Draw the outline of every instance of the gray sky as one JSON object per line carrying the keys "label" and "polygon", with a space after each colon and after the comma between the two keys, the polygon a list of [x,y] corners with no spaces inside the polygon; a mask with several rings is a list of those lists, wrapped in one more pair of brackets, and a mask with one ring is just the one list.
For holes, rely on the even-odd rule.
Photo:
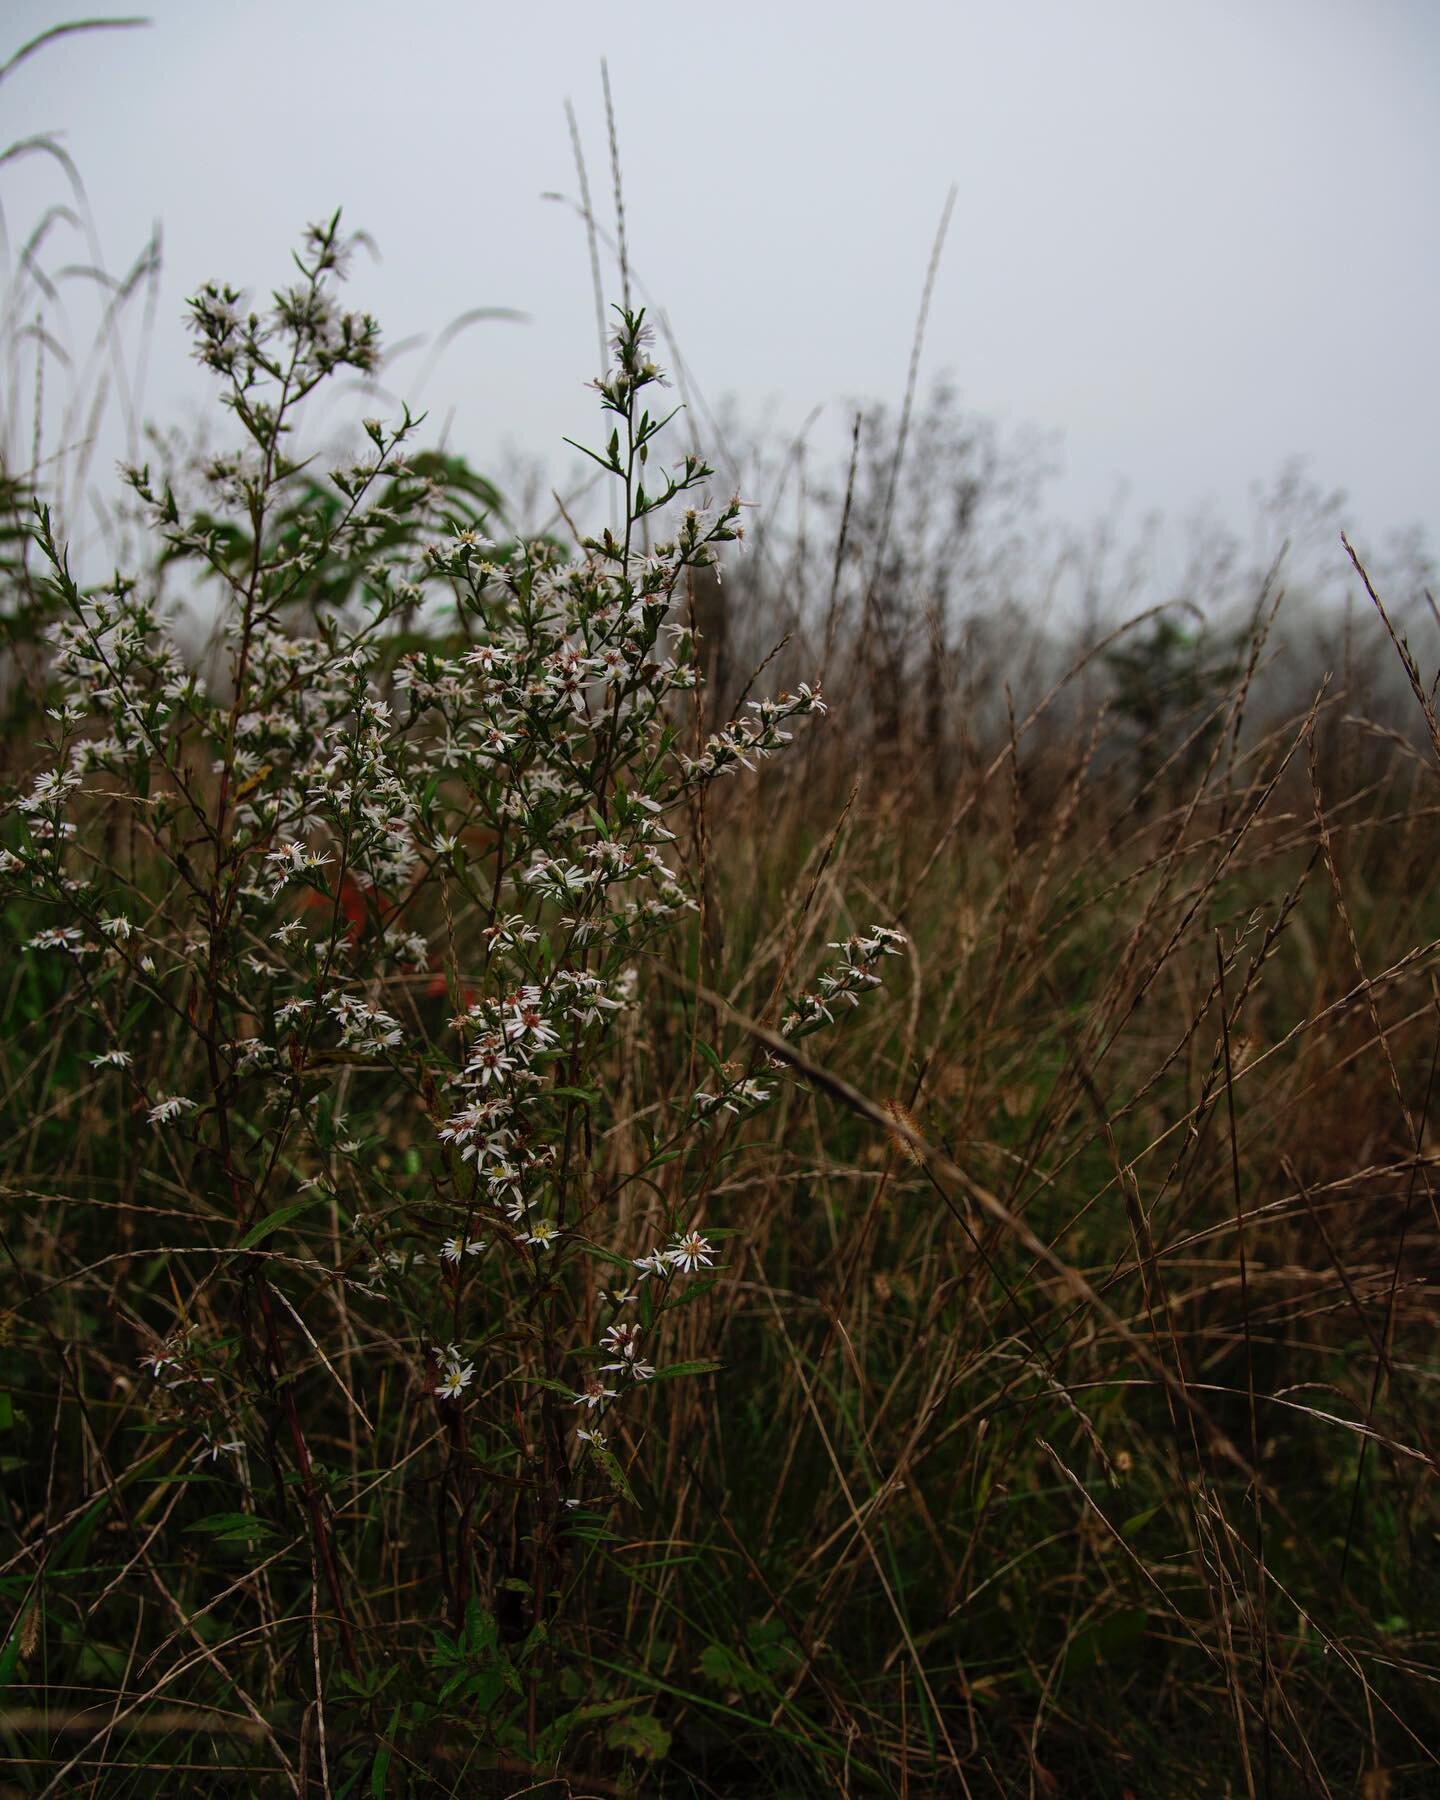
{"label": "gray sky", "polygon": [[[563,100],[576,104],[597,200],[610,212],[599,61],[608,56],[618,118],[632,261],[668,316],[700,387],[792,431],[821,402],[839,431],[846,397],[899,399],[930,241],[951,181],[959,192],[924,353],[927,375],[950,371],[974,410],[1061,433],[1064,468],[1055,503],[1076,519],[1100,509],[1128,479],[1137,505],[1179,514],[1206,502],[1237,518],[1250,482],[1303,453],[1319,483],[1349,490],[1351,526],[1371,539],[1414,520],[1440,541],[1435,434],[1439,408],[1440,7],[1431,0],[889,0],[725,0],[714,7],[461,0],[153,0],[151,29],[53,45],[0,89],[0,141],[57,128],[82,170],[110,266],[126,264],[158,217],[165,230],[165,266],[146,410],[173,419],[204,389],[180,323],[185,294],[212,275],[263,290],[284,278],[298,228],[339,205],[377,240],[382,261],[357,263],[350,300],[377,313],[391,342],[482,305],[520,308],[531,323],[480,325],[456,340],[422,398],[483,467],[508,443],[569,463],[560,438],[596,436],[594,311],[583,227],[544,191],[577,192]],[[11,0],[0,16],[2,49],[78,12],[48,0]],[[33,168],[0,185],[12,230],[51,176]]]}

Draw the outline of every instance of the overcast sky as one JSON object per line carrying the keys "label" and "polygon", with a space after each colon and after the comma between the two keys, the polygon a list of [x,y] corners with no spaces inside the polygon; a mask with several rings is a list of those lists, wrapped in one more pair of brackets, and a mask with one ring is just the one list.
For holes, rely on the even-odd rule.
{"label": "overcast sky", "polygon": [[[124,266],[159,219],[166,262],[146,402],[149,413],[176,419],[203,389],[182,329],[183,297],[208,276],[264,289],[283,278],[297,229],[338,205],[376,240],[381,260],[357,263],[351,300],[376,312],[392,342],[482,305],[520,309],[529,323],[486,323],[456,339],[422,397],[459,447],[492,467],[504,444],[563,457],[562,436],[594,437],[595,324],[586,239],[574,212],[541,196],[578,191],[563,102],[574,100],[597,200],[611,213],[599,60],[608,57],[617,113],[632,258],[712,403],[727,395],[792,431],[822,402],[838,430],[847,398],[899,399],[926,262],[949,184],[959,189],[924,351],[926,376],[949,371],[973,409],[1060,433],[1064,466],[1055,504],[1076,519],[1101,508],[1127,480],[1137,505],[1179,514],[1207,501],[1235,518],[1250,483],[1303,453],[1317,481],[1349,490],[1351,527],[1372,538],[1415,520],[1439,541],[1440,4],[1432,0],[863,0],[738,0],[665,7],[593,0],[410,0],[154,0],[150,29],[57,43],[0,87],[0,141],[57,129],[82,171],[110,266]],[[80,11],[46,0],[10,0],[0,14],[0,51]],[[49,175],[9,170],[0,189],[12,231]]]}

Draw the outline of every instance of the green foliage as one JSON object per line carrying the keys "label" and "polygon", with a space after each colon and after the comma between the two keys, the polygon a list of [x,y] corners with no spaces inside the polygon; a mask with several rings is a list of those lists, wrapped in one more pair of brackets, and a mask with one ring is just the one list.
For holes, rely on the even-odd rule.
{"label": "green foliage", "polygon": [[1244,664],[1234,643],[1216,647],[1203,622],[1184,624],[1171,612],[1153,620],[1149,630],[1106,652],[1105,661],[1114,683],[1112,706],[1131,734],[1130,750],[1140,773],[1142,790],[1149,789],[1159,771],[1167,770],[1170,794],[1190,792],[1220,732],[1226,704]]}

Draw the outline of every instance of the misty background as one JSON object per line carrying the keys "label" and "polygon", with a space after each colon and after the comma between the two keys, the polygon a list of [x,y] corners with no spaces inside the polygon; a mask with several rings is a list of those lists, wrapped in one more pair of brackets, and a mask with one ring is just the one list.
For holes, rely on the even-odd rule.
{"label": "misty background", "polygon": [[[142,367],[126,423],[112,406],[95,478],[146,418],[186,427],[212,398],[189,356],[184,298],[209,277],[263,292],[288,277],[289,253],[304,222],[340,207],[376,247],[356,261],[348,301],[375,312],[390,344],[437,333],[472,308],[514,309],[456,334],[437,361],[422,343],[386,375],[395,394],[430,410],[429,430],[504,484],[506,471],[539,459],[535,481],[563,483],[578,464],[564,437],[590,441],[598,430],[596,316],[566,101],[573,103],[597,215],[615,225],[600,61],[610,72],[624,183],[627,234],[638,293],[662,313],[686,366],[697,427],[780,444],[803,432],[817,460],[843,458],[854,407],[885,403],[893,416],[909,355],[929,255],[952,182],[957,192],[924,340],[921,398],[947,376],[964,413],[989,419],[1037,472],[1051,517],[1088,530],[1101,517],[1164,513],[1170,562],[1198,516],[1244,531],[1263,486],[1300,458],[1312,497],[1347,495],[1334,514],[1362,546],[1435,543],[1440,13],[1424,0],[777,7],[752,2],[663,12],[561,0],[528,8],[429,0],[403,13],[379,0],[157,0],[145,30],[76,36],[44,50],[0,87],[5,142],[57,133],[82,176],[105,265],[123,274],[158,224],[164,256],[147,325],[140,307],[125,333]],[[65,198],[63,175],[49,158],[27,157],[5,169],[2,199],[9,250],[49,203]],[[3,54],[75,13],[51,0],[16,0],[4,12]],[[86,295],[61,284],[74,313],[72,350],[86,342]],[[604,256],[607,300],[621,280]]]}

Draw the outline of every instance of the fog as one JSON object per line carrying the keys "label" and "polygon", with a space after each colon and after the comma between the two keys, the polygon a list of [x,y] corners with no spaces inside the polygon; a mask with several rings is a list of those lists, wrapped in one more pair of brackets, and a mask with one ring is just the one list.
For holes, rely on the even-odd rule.
{"label": "fog", "polygon": [[[282,279],[300,226],[340,205],[377,248],[355,264],[351,301],[377,313],[391,342],[438,330],[471,307],[515,309],[525,320],[480,322],[457,336],[417,394],[423,351],[395,364],[393,387],[430,408],[433,427],[487,469],[520,451],[570,466],[561,438],[593,436],[596,325],[586,233],[573,205],[578,183],[564,101],[573,100],[597,212],[614,227],[600,59],[609,59],[634,278],[673,331],[698,394],[786,435],[821,407],[816,444],[839,442],[850,403],[899,400],[926,267],[950,184],[957,190],[924,345],[922,382],[948,371],[969,408],[1054,435],[1063,470],[1051,498],[1062,515],[1084,520],[1128,490],[1133,508],[1240,516],[1249,487],[1298,454],[1321,485],[1347,489],[1350,528],[1374,539],[1415,521],[1439,536],[1433,437],[1440,383],[1434,308],[1440,273],[1434,200],[1440,137],[1440,12],[1420,0],[1028,4],[1024,6],[732,4],[667,10],[555,0],[545,6],[258,0],[223,6],[156,0],[148,29],[66,39],[27,62],[0,90],[6,142],[55,130],[80,169],[108,267],[124,269],[159,221],[165,254],[140,412],[183,421],[206,393],[183,332],[183,298],[209,276],[262,290]],[[6,170],[1,195],[12,240],[63,185],[54,166],[33,158]],[[3,53],[71,14],[53,3],[12,2],[4,14]],[[620,297],[618,270],[606,256],[606,298]]]}

